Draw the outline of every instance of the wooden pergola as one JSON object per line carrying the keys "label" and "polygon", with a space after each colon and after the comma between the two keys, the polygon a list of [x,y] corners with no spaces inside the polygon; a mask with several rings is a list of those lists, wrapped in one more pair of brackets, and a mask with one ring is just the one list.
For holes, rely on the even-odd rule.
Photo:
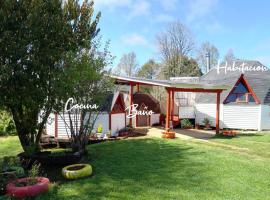
{"label": "wooden pergola", "polygon": [[[153,80],[140,78],[128,77],[114,76],[110,76],[115,80],[115,84],[125,85],[129,85],[130,86],[129,93],[130,101],[130,105],[134,104],[133,103],[133,99],[134,87],[135,85],[138,93],[140,89],[140,85],[156,86],[160,86],[165,88],[167,92],[166,117],[166,122],[165,127],[166,131],[170,132],[170,122],[173,118],[174,102],[174,93],[177,92],[185,92],[208,93],[215,93],[216,95],[216,134],[218,134],[220,129],[220,96],[223,90],[227,90],[228,86],[222,85],[217,86],[217,85],[206,84],[194,83],[191,84],[187,83],[181,83],[172,81],[162,80]],[[130,125],[132,125],[132,118],[130,118]]]}

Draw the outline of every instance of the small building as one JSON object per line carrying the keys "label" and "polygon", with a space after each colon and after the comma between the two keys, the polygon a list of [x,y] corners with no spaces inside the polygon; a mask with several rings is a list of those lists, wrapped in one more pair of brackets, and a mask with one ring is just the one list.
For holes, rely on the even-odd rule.
{"label": "small building", "polygon": [[[240,71],[227,71],[223,63],[218,69],[217,67],[212,69],[206,74],[200,78],[200,82],[204,83],[219,84],[224,84],[230,86],[229,89],[221,94],[220,115],[220,124],[221,128],[256,130],[270,130],[270,69],[264,70],[261,68],[267,69],[264,65],[257,61],[241,60],[237,60],[233,63],[229,63],[228,66],[234,65],[238,67],[243,65],[243,63],[250,68],[254,69],[262,69],[258,70],[246,71],[243,73]],[[206,118],[210,119],[211,124],[214,128],[216,117],[215,115],[216,111],[216,97],[212,94],[196,94],[195,107],[195,115],[196,123],[203,124],[203,119]]]}
{"label": "small building", "polygon": [[158,124],[159,122],[161,112],[160,109],[160,105],[159,101],[154,98],[151,94],[139,92],[137,92],[133,94],[133,103],[138,105],[137,110],[142,112],[146,110],[151,111],[154,113],[150,115],[135,115],[137,116],[133,118],[133,123],[135,126],[136,127],[142,127],[151,126],[155,124]]}
{"label": "small building", "polygon": [[[101,111],[97,118],[96,122],[95,122],[93,131],[97,130],[98,125],[102,125],[102,132],[105,133],[109,131],[111,132],[111,135],[116,135],[120,129],[122,129],[126,127],[126,117],[125,106],[124,102],[123,95],[122,93],[117,92],[113,94],[109,94],[106,99],[105,105],[101,107]],[[52,113],[49,117],[46,126],[46,133],[57,138],[67,138],[70,134],[70,132],[67,125],[64,121],[68,122],[68,114],[60,115]]]}

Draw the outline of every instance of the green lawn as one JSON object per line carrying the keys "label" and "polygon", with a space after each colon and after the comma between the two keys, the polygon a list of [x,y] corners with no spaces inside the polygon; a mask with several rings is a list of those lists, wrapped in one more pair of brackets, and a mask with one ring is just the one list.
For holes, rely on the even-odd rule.
{"label": "green lawn", "polygon": [[18,137],[13,136],[11,137],[0,137],[0,158],[3,158],[5,156],[12,156],[16,155],[22,151],[21,145],[20,145]]}
{"label": "green lawn", "polygon": [[[132,199],[145,200],[202,199],[270,199],[270,158],[269,154],[270,150],[270,135],[260,135],[258,136],[244,136],[237,138],[228,139],[222,138],[216,138],[207,142],[201,142],[190,140],[185,140],[177,139],[173,140],[159,139],[155,138],[126,140],[97,144],[89,146],[89,163],[93,166],[94,172],[92,177],[74,181],[69,181],[54,187],[51,192],[38,198],[42,200],[47,199],[53,199],[84,200],[95,199],[102,200],[109,199],[122,200]],[[20,151],[18,141],[13,137],[3,140],[0,139],[0,156],[4,156],[7,152],[10,155],[15,154]],[[255,147],[258,141],[264,143]],[[231,146],[241,149],[235,151]]]}

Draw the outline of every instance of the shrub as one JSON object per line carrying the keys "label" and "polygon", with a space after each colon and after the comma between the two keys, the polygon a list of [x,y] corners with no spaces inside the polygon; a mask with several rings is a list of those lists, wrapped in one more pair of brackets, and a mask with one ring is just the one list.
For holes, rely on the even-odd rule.
{"label": "shrub", "polygon": [[184,127],[192,127],[193,125],[189,119],[182,119],[181,122],[181,126]]}
{"label": "shrub", "polygon": [[16,133],[16,128],[13,120],[11,115],[7,112],[3,110],[1,110],[0,113],[0,136],[4,136],[17,134]]}
{"label": "shrub", "polygon": [[0,160],[0,195],[3,195],[5,192],[5,187],[8,182],[24,176],[25,174],[24,169],[20,166],[20,162],[18,158],[19,157],[4,157],[4,158]]}
{"label": "shrub", "polygon": [[211,125],[210,124],[210,120],[208,118],[204,118],[203,123],[205,126]]}

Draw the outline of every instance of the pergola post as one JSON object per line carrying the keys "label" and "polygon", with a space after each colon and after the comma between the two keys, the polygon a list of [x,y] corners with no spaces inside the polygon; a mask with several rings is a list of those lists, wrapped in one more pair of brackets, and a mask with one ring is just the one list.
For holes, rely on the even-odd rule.
{"label": "pergola post", "polygon": [[173,124],[174,112],[174,90],[171,90],[171,103],[172,101],[171,106],[171,120]]}
{"label": "pergola post", "polygon": [[[130,93],[129,91],[130,99],[130,108],[133,104],[133,85],[134,84],[130,83]],[[130,118],[129,121],[130,127],[132,127],[132,118]]]}
{"label": "pergola post", "polygon": [[220,96],[221,92],[219,92],[221,91],[217,92],[216,105],[216,134],[219,134],[220,128]]}
{"label": "pergola post", "polygon": [[168,131],[170,130],[170,119],[171,105],[170,106],[171,102],[171,90],[168,88],[166,88],[167,94],[167,101],[166,116],[166,121],[165,130]]}

